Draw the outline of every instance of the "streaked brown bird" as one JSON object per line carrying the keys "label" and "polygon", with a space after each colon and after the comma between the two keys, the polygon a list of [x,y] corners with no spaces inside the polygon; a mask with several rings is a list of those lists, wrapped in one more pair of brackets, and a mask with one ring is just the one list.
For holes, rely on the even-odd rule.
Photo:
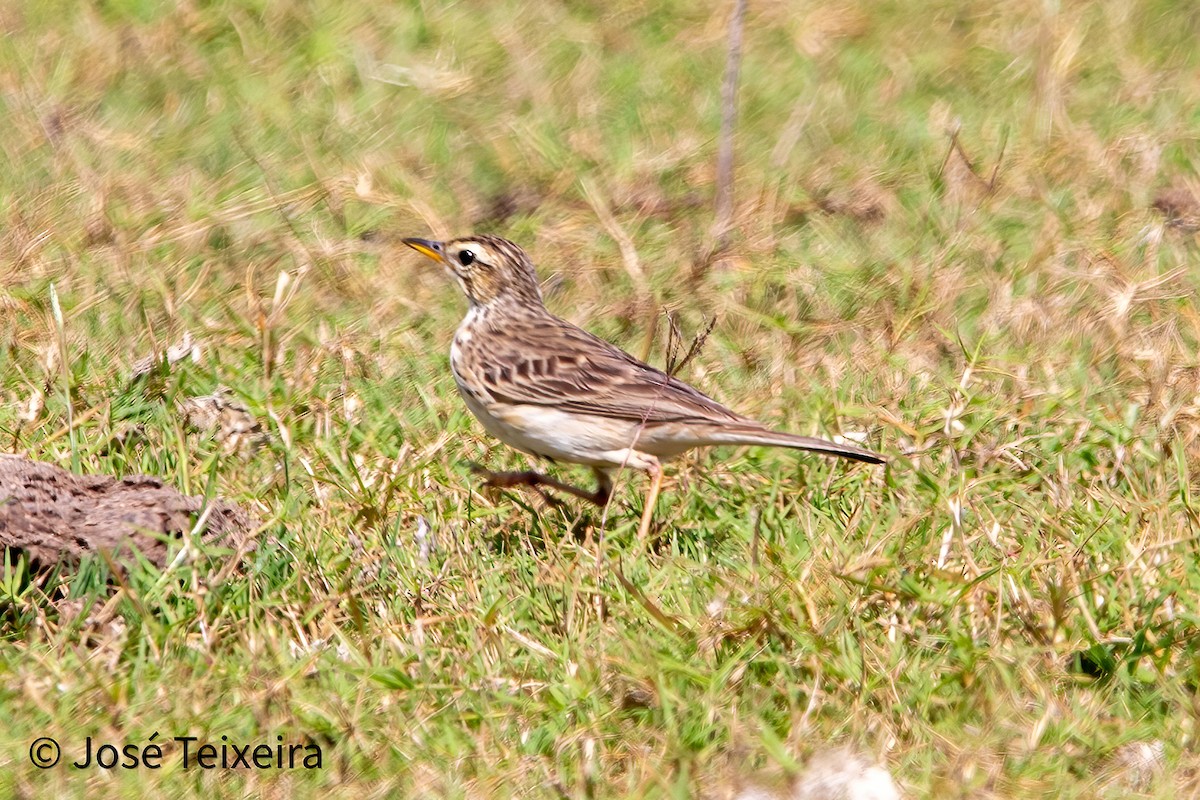
{"label": "streaked brown bird", "polygon": [[876,464],[886,462],[883,456],[862,448],[774,430],[736,413],[678,379],[639,360],[611,344],[552,314],[544,305],[535,268],[525,251],[510,241],[494,236],[478,235],[441,242],[417,238],[403,239],[404,243],[444,266],[468,298],[469,308],[454,337],[450,354],[452,371],[465,404],[491,435],[530,455],[592,467],[598,479],[597,489],[589,492],[537,472],[486,473],[489,485],[551,487],[604,506],[612,495],[612,473],[627,466],[647,472],[651,480],[639,528],[640,539],[648,534],[663,475],[660,463],[695,447],[719,445],[766,445],[810,451]]}

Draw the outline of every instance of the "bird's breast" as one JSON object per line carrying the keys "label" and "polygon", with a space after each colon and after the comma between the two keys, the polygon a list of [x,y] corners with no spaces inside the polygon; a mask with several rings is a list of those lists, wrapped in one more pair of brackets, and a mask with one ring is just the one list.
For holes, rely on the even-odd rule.
{"label": "bird's breast", "polygon": [[492,399],[486,389],[486,384],[483,380],[486,354],[480,352],[479,345],[482,340],[475,337],[479,328],[485,322],[480,309],[472,308],[457,330],[451,344],[450,353],[450,365],[459,390],[473,411],[481,404],[491,403]]}

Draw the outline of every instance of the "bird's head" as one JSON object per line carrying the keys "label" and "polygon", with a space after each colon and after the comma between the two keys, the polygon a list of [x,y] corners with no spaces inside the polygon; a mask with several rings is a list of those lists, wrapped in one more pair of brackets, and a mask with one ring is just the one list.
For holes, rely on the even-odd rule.
{"label": "bird's head", "polygon": [[442,265],[457,281],[473,306],[486,306],[502,298],[509,298],[541,305],[542,300],[536,271],[529,257],[521,247],[503,238],[487,235],[477,235],[440,242],[417,238],[407,238],[402,241],[410,247]]}

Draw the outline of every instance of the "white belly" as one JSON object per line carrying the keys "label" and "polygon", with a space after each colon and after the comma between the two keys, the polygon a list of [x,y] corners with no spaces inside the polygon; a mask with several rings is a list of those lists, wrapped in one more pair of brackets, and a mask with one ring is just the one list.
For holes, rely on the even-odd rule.
{"label": "white belly", "polygon": [[635,424],[612,419],[565,412],[541,406],[527,405],[504,406],[499,413],[494,413],[460,385],[459,391],[469,409],[489,433],[508,445],[527,453],[555,460],[606,469],[627,466],[644,470],[648,464],[644,453],[651,452],[661,458],[668,458],[689,449],[690,445],[668,447],[665,453],[660,443],[654,442]]}

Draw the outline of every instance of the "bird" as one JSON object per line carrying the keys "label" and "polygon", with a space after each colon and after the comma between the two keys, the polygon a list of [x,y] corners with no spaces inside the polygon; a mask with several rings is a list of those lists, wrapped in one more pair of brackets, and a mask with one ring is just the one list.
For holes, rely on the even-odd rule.
{"label": "bird", "polygon": [[873,464],[886,463],[886,457],[865,448],[779,431],[735,412],[681,380],[650,365],[551,312],[544,303],[535,266],[526,251],[509,240],[491,235],[474,235],[443,241],[405,237],[402,243],[440,264],[462,290],[469,305],[450,346],[450,366],[459,392],[466,405],[488,433],[513,448],[550,461],[590,466],[598,480],[594,490],[582,489],[536,471],[484,472],[488,486],[552,488],[604,507],[612,496],[614,474],[625,467],[646,472],[650,479],[638,531],[639,541],[648,536],[663,477],[662,463],[696,447],[723,445],[758,445],[797,449]]}

